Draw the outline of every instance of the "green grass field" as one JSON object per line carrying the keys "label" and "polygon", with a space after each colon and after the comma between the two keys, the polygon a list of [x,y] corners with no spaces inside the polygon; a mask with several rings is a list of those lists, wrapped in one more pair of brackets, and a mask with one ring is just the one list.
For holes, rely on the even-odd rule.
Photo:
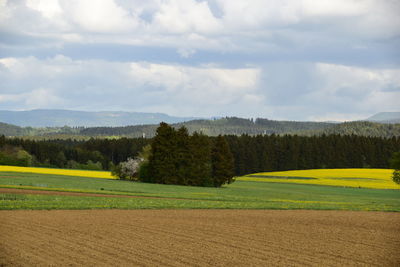
{"label": "green grass field", "polygon": [[0,193],[0,209],[104,209],[108,208],[131,209],[189,209],[193,208],[212,209],[299,209],[354,210],[400,211],[400,190],[353,188],[317,185],[282,183],[273,183],[254,181],[243,181],[239,180],[232,184],[221,188],[208,188],[149,184],[126,181],[54,175],[11,172],[0,172],[0,188],[13,188],[64,191],[108,194],[113,195],[128,195],[154,197],[159,198],[124,198],[84,196],[36,195],[29,195]]}

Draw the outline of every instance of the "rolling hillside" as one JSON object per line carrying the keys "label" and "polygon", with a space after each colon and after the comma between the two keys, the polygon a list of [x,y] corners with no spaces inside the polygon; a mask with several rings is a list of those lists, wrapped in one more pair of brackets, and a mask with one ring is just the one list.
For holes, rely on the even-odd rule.
{"label": "rolling hillside", "polygon": [[123,112],[115,111],[88,112],[86,111],[60,110],[41,110],[22,111],[0,111],[0,122],[2,122],[24,127],[28,126],[35,127],[59,127],[68,126],[72,127],[79,126],[91,127],[96,126],[122,126],[129,125],[152,124],[157,124],[163,121],[169,123],[175,123],[190,120],[195,118],[175,117],[160,113]]}
{"label": "rolling hillside", "polygon": [[380,112],[382,113],[378,113],[366,119],[368,121],[386,123],[400,123],[400,112]]}
{"label": "rolling hillside", "polygon": [[382,137],[389,138],[395,136],[400,136],[400,124],[388,124],[372,122],[364,121],[357,121],[353,122],[348,122],[337,124],[327,128],[323,129],[319,129],[308,131],[304,131],[297,133],[300,135],[305,135],[309,136],[316,135],[321,135],[323,134],[328,135],[332,134],[349,135],[369,136],[376,137]]}
{"label": "rolling hillside", "polygon": [[0,135],[11,136],[19,136],[28,135],[29,131],[25,128],[24,128],[10,124],[0,122]]}
{"label": "rolling hillside", "polygon": [[[172,124],[173,127],[178,128],[184,126],[192,133],[196,131],[210,136],[225,135],[238,135],[247,134],[251,135],[276,134],[292,134],[309,136],[326,134],[327,135],[332,134],[370,136],[389,138],[395,136],[400,136],[400,124],[387,124],[372,122],[362,121],[339,123],[313,122],[283,121],[278,121],[258,118],[256,120],[233,117],[210,120],[194,120],[180,123]],[[37,128],[27,127],[21,127],[5,123],[0,123],[0,135],[11,136],[26,136],[39,138],[60,139],[70,138],[85,139],[92,137],[107,137],[114,136],[118,137],[122,136],[127,137],[142,137],[143,135],[148,138],[153,137],[158,124],[140,125],[117,127],[56,127]]]}
{"label": "rolling hillside", "polygon": [[[371,122],[348,122],[336,124],[337,123],[315,122],[279,121],[258,118],[254,120],[231,117],[214,120],[195,120],[182,123],[172,124],[177,128],[184,126],[192,133],[196,131],[211,136],[216,136],[220,134],[225,135],[238,135],[247,134],[252,135],[269,134],[293,134],[309,136],[326,134],[327,135],[332,134],[370,136],[389,138],[395,136],[400,136],[400,124],[386,124]],[[139,126],[113,127],[96,127],[81,129],[80,135],[95,136],[118,136],[141,137],[144,133],[146,137],[150,137],[154,136],[157,125],[143,125]]]}
{"label": "rolling hillside", "polygon": [[[302,131],[319,130],[327,128],[333,125],[332,123],[314,122],[281,121],[279,121],[258,118],[256,120],[233,117],[227,117],[225,118],[210,120],[196,120],[180,123],[172,124],[173,127],[178,128],[184,126],[192,133],[196,131],[210,136],[225,135],[238,135],[247,134],[251,135],[266,134],[293,134]],[[93,136],[110,136],[119,135],[133,137],[140,137],[143,133],[148,137],[154,136],[157,125],[142,125],[138,126],[114,127],[95,127],[83,129],[79,134]]]}

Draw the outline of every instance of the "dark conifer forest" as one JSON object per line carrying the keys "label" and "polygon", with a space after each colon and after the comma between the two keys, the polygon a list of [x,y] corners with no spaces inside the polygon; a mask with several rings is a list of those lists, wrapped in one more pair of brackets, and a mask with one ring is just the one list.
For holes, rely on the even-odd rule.
{"label": "dark conifer forest", "polygon": [[233,182],[234,170],[233,156],[230,151],[228,143],[222,135],[212,139],[204,135],[196,133],[190,136],[186,128],[183,127],[177,130],[165,123],[161,123],[151,144],[151,154],[147,163],[149,164],[144,166],[148,170],[145,175],[139,175],[139,180],[144,182],[198,186],[210,186],[219,187],[224,184]]}
{"label": "dark conifer forest", "polygon": [[[319,168],[390,168],[389,160],[394,152],[400,151],[400,137],[387,138],[350,135],[323,135],[317,136],[273,135],[245,135],[238,136],[232,135],[224,136],[234,159],[234,175],[240,175],[263,171],[276,171]],[[39,141],[15,138],[7,138],[3,136],[0,139],[0,164],[7,165],[56,167],[62,168],[95,169],[109,170],[115,165],[132,157],[136,157],[143,147],[151,143],[154,139],[138,138],[100,139],[91,139],[87,141],[67,140],[55,140]],[[191,146],[198,142],[197,149],[191,149],[189,154],[172,155],[181,159],[184,165],[186,157],[192,157],[199,160],[207,154],[210,149],[209,143],[215,142],[216,137],[212,137],[196,134],[191,137],[192,143],[185,144],[184,139],[182,144],[176,144],[177,150],[170,153],[179,153],[179,146]],[[193,171],[204,171],[208,169],[200,164],[192,164]],[[177,134],[186,135],[185,130],[178,130]]]}

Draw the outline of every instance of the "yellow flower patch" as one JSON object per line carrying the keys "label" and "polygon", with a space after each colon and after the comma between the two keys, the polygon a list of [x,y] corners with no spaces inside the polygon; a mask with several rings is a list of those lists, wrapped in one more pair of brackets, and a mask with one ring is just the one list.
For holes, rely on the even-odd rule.
{"label": "yellow flower patch", "polygon": [[112,176],[110,172],[104,171],[77,170],[65,169],[42,168],[30,167],[5,166],[0,166],[0,172],[19,172],[26,173],[49,174],[58,175],[75,176],[93,178],[95,178],[116,179],[116,178]]}
{"label": "yellow flower patch", "polygon": [[277,172],[265,172],[252,174],[238,178],[238,180],[247,181],[269,182],[288,183],[304,184],[327,185],[332,186],[355,187],[382,189],[400,189],[400,186],[392,181],[392,176],[393,170],[389,169],[316,169],[314,170],[301,170]]}

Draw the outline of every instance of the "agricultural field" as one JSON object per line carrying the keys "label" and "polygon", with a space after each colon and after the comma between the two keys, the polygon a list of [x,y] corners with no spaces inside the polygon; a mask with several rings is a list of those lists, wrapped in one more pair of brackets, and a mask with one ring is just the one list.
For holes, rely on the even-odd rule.
{"label": "agricultural field", "polygon": [[393,182],[392,177],[393,170],[389,169],[325,169],[303,170],[257,173],[244,176],[240,178],[243,181],[249,181],[285,183],[304,184],[347,187],[365,188],[384,189],[400,189],[400,185]]}
{"label": "agricultural field", "polygon": [[[240,177],[232,184],[219,188],[208,188],[140,183],[107,178],[108,172],[97,178],[98,172],[77,171],[81,177],[72,172],[65,172],[61,175],[54,169],[26,168],[3,169],[0,174],[0,266],[69,266],[73,265],[120,266],[257,266],[273,265],[284,266],[352,266],[361,265],[384,266],[400,266],[400,258],[396,250],[400,244],[399,227],[400,213],[392,211],[400,211],[400,190],[352,187],[352,180],[344,179],[347,184],[329,185],[297,183],[298,177],[311,177],[325,180],[326,175],[317,176],[313,170],[302,174],[285,172],[281,176],[294,178],[280,178],[283,182],[252,176]],[[384,179],[389,170],[379,170],[375,176],[370,173],[360,178]],[[360,170],[347,170],[348,176],[341,174],[343,178],[353,178]]]}
{"label": "agricultural field", "polygon": [[[307,209],[330,210],[361,210],[384,211],[400,211],[400,190],[393,189],[360,188],[354,185],[353,177],[357,175],[361,177],[360,170],[347,169],[347,176],[343,173],[341,182],[338,186],[302,183],[317,180],[317,178],[311,179],[299,179],[299,173],[285,172],[287,177],[292,174],[296,179],[284,178],[262,178],[249,176],[237,178],[237,181],[222,188],[211,188],[150,184],[100,178],[90,178],[51,174],[44,174],[14,171],[0,172],[0,209],[108,209],[112,208],[125,209]],[[369,172],[360,178],[381,179],[386,183],[390,183],[385,177],[391,170],[375,170],[377,174]],[[314,170],[307,171],[316,177]],[[320,173],[321,181],[327,180]],[[301,177],[307,177],[304,172]],[[90,175],[91,171],[85,171]],[[279,176],[275,172],[274,177]]]}
{"label": "agricultural field", "polygon": [[100,171],[78,170],[68,169],[46,168],[27,167],[9,166],[1,166],[0,164],[0,174],[4,172],[11,172],[26,173],[47,174],[82,177],[91,178],[98,178],[113,179],[117,179],[113,176],[112,176],[110,172],[104,171]]}
{"label": "agricultural field", "polygon": [[400,262],[398,251],[400,240],[398,232],[399,228],[400,213],[292,210],[101,210],[78,211],[68,210],[54,210],[50,211],[1,211],[0,266],[176,266],[399,266]]}

